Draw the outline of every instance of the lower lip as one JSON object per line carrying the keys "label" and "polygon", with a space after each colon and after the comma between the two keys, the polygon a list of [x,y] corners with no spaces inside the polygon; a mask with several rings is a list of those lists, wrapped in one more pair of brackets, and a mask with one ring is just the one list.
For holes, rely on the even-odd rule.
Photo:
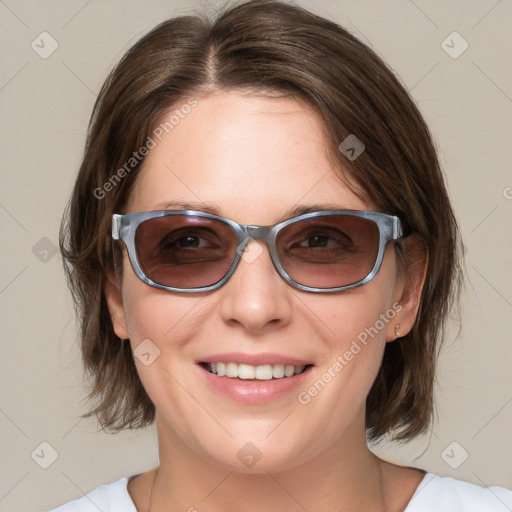
{"label": "lower lip", "polygon": [[211,373],[199,365],[199,367],[206,380],[207,384],[215,391],[225,397],[241,403],[252,404],[263,404],[276,400],[289,394],[301,386],[308,377],[311,367],[308,367],[303,373],[289,377],[284,377],[279,379],[263,380],[246,380],[221,376]]}

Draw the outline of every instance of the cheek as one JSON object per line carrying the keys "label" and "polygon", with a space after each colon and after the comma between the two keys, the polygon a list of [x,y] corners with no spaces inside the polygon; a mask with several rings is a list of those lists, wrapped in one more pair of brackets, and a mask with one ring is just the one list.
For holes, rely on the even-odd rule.
{"label": "cheek", "polygon": [[201,324],[204,313],[202,306],[203,297],[196,295],[176,295],[150,287],[139,281],[128,278],[123,285],[123,300],[130,340],[138,373],[144,387],[157,408],[172,405],[176,407],[175,401],[179,398],[179,387],[173,377],[178,375],[182,368],[189,367],[193,358],[190,341]]}
{"label": "cheek", "polygon": [[126,323],[132,346],[134,350],[142,340],[149,339],[156,344],[160,345],[167,340],[171,339],[181,329],[190,327],[190,322],[194,317],[198,305],[204,296],[192,294],[174,294],[151,287],[136,277],[125,255],[122,288],[122,297]]}
{"label": "cheek", "polygon": [[389,299],[384,293],[369,294],[367,289],[364,293],[356,292],[346,294],[342,300],[333,301],[336,306],[328,307],[323,303],[322,325],[329,325],[323,328],[324,351],[320,364],[312,369],[312,374],[306,385],[298,390],[297,397],[302,434],[305,438],[314,437],[319,423],[323,425],[323,435],[315,441],[315,449],[321,450],[348,434],[354,425],[363,430],[367,396],[379,371],[386,342],[386,324],[392,322],[396,311],[388,307]]}
{"label": "cheek", "polygon": [[194,326],[201,325],[201,320],[203,316],[201,305],[202,300],[201,296],[185,295],[177,297],[167,292],[153,289],[141,282],[141,286],[137,284],[124,297],[124,305],[131,342],[134,349],[141,340],[149,338],[162,349],[176,349],[185,344],[189,334],[194,330]]}
{"label": "cheek", "polygon": [[327,403],[344,405],[337,411],[361,408],[377,374],[380,367],[390,325],[396,324],[401,305],[393,301],[393,292],[396,279],[396,269],[393,258],[388,255],[379,273],[374,280],[364,286],[347,291],[335,296],[312,296],[308,303],[310,311],[309,322],[315,322],[317,332],[323,341],[319,348],[322,352],[320,364],[314,368],[313,386],[302,390],[303,394],[298,397],[300,402],[305,404],[315,402],[319,408]]}
{"label": "cheek", "polygon": [[[385,343],[389,324],[392,324],[401,306],[393,303],[393,284],[390,271],[387,276],[383,273],[365,286],[346,291],[336,296],[314,296],[307,302],[311,312],[309,316],[310,322],[315,322],[318,331],[328,346],[330,352],[343,353],[358,344],[367,348]],[[352,352],[359,353],[356,347]],[[347,357],[352,357],[347,353]]]}
{"label": "cheek", "polygon": [[367,289],[363,292],[355,291],[347,293],[342,300],[338,300],[330,307],[323,306],[324,314],[321,319],[324,327],[324,344],[326,352],[317,370],[322,381],[328,383],[338,381],[338,386],[342,392],[362,390],[370,387],[379,369],[386,341],[386,332],[388,325],[396,314],[395,309],[389,306],[389,298],[382,294],[370,294]]}

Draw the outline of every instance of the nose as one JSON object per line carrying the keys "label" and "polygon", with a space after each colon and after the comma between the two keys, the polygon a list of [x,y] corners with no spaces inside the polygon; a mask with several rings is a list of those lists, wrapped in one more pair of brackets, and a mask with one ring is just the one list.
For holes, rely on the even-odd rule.
{"label": "nose", "polygon": [[263,242],[252,239],[246,246],[235,272],[221,290],[224,295],[220,305],[222,319],[233,326],[239,326],[254,334],[259,334],[283,327],[291,322],[292,306],[292,289],[279,275],[273,265],[267,245]]}

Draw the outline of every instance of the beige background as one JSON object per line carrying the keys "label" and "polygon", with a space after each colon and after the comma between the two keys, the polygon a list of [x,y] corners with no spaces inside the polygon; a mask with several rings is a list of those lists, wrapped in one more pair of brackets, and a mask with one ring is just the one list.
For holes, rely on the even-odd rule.
{"label": "beige background", "polygon": [[[75,334],[73,307],[64,280],[60,258],[51,251],[57,243],[59,221],[79,164],[87,122],[96,94],[109,69],[138,37],[163,19],[199,8],[207,2],[147,1],[0,1],[2,64],[0,77],[2,184],[0,195],[0,219],[2,227],[2,264],[0,270],[0,305],[2,317],[0,418],[2,461],[0,511],[41,511],[79,496],[100,484],[143,471],[158,464],[155,431],[127,432],[114,436],[99,432],[95,422],[78,418],[85,410],[82,404],[81,366]],[[453,328],[440,362],[437,389],[438,419],[431,434],[406,446],[382,445],[375,449],[390,459],[483,485],[512,486],[511,456],[512,392],[512,228],[512,178],[510,153],[512,128],[512,2],[489,0],[468,1],[398,0],[394,1],[304,0],[298,3],[343,24],[375,49],[395,69],[420,106],[438,142],[451,196],[461,225],[466,249],[467,289],[463,299],[461,335]],[[60,45],[52,55],[43,60],[30,44],[44,30]],[[470,44],[466,51],[454,59],[440,45],[455,30]],[[448,38],[452,53],[460,51],[463,40]],[[52,454],[58,457],[47,470],[39,466],[52,461]]]}

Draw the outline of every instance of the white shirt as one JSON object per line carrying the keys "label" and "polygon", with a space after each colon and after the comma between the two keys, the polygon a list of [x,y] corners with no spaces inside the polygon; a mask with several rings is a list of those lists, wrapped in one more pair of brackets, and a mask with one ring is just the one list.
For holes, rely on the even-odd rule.
{"label": "white shirt", "polygon": [[[463,481],[447,477],[440,477],[431,473],[427,473],[416,490],[404,512],[512,512],[512,491],[501,487],[490,487],[486,488]],[[138,512],[127,490],[127,485],[130,478],[125,477],[115,482],[101,486],[80,498],[54,509],[49,512],[99,512]]]}

